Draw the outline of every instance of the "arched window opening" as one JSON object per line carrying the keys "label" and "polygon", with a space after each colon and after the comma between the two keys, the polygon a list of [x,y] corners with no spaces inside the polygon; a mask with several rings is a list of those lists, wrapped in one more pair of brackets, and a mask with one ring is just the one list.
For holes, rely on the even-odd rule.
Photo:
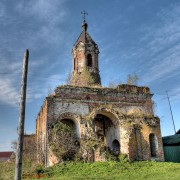
{"label": "arched window opening", "polygon": [[113,153],[115,154],[119,154],[120,152],[120,145],[119,141],[115,139],[112,143]]}
{"label": "arched window opening", "polygon": [[53,140],[54,146],[52,146],[52,151],[55,152],[59,151],[61,155],[58,155],[58,159],[61,160],[65,161],[68,160],[73,160],[75,156],[78,151],[80,146],[79,142],[79,138],[77,136],[77,128],[75,123],[73,120],[64,118],[65,119],[61,119],[54,127],[55,128],[52,132],[52,137],[51,137]]}
{"label": "arched window opening", "polygon": [[87,66],[92,67],[92,58],[91,54],[88,54],[87,57]]}
{"label": "arched window opening", "polygon": [[157,155],[157,143],[156,136],[154,134],[150,134],[149,136],[149,140],[150,146],[151,157],[156,157]]}
{"label": "arched window opening", "polygon": [[76,59],[74,59],[74,71],[76,68]]}

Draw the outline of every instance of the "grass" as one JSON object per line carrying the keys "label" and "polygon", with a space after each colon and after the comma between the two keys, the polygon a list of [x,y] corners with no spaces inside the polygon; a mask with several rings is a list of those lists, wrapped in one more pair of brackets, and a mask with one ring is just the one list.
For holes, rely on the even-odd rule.
{"label": "grass", "polygon": [[162,180],[169,179],[180,179],[180,164],[172,163],[149,162],[145,162],[123,163],[117,162],[109,161],[111,162],[107,162],[85,163],[69,163],[52,167],[47,169],[47,174],[52,175],[52,176],[51,180],[72,179],[109,179],[107,180],[114,179],[147,179],[164,179]]}
{"label": "grass", "polygon": [[[41,180],[70,180],[93,179],[114,180],[123,179],[127,180],[130,179],[137,180],[135,179],[142,180],[140,179],[153,180],[179,180],[180,178],[180,164],[176,163],[158,162],[148,162],[146,161],[129,163],[127,162],[118,162],[110,161],[108,162],[83,163],[82,162],[76,163],[73,162],[65,163],[44,169],[44,175],[46,175],[46,178],[41,178]],[[5,174],[8,172],[12,174],[11,168],[15,169],[14,168],[11,163],[8,168],[6,165],[7,170]],[[13,179],[12,175],[9,179]],[[39,171],[37,167],[36,172]],[[1,180],[1,175],[0,173],[0,180]],[[3,167],[1,165],[0,163],[0,167]],[[2,179],[2,180],[6,180],[7,179]],[[28,180],[32,180],[30,179],[25,179]],[[1,168],[0,172],[1,170],[4,168]],[[27,169],[26,172],[28,172]],[[25,168],[24,171],[25,173]]]}
{"label": "grass", "polygon": [[[0,162],[0,180],[12,180],[14,179],[15,167],[15,163],[13,162]],[[31,163],[31,161],[28,161],[28,160],[22,163],[24,164],[22,165],[23,169],[23,174],[27,174],[30,173],[32,174],[36,168],[36,165]]]}
{"label": "grass", "polygon": [[14,173],[14,168],[15,170],[14,163],[6,163],[0,162],[0,180],[9,180],[13,179]]}

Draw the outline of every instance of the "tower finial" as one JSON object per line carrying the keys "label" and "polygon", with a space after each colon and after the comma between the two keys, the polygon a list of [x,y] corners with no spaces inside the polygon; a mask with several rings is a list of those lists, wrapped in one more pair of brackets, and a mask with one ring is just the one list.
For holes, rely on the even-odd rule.
{"label": "tower finial", "polygon": [[82,15],[83,21],[84,23],[86,19],[86,15],[88,15],[87,11],[86,13],[84,9],[81,13]]}
{"label": "tower finial", "polygon": [[86,21],[85,17],[86,19],[86,15],[88,15],[87,11],[86,13],[85,10],[84,10],[81,12],[83,20],[82,26],[82,30],[86,32],[87,30],[88,25],[87,25]]}

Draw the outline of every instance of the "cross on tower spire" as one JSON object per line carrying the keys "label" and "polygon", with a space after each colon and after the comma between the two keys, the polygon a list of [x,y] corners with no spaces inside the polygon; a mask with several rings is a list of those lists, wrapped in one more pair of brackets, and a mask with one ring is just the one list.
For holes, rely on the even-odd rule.
{"label": "cross on tower spire", "polygon": [[88,15],[87,11],[86,13],[84,9],[81,13],[82,15],[83,21],[85,21],[86,15]]}

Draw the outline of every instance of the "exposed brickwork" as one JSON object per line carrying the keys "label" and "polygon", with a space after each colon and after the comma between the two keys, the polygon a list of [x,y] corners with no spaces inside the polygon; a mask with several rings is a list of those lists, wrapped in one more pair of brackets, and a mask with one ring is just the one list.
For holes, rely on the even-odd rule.
{"label": "exposed brickwork", "polygon": [[101,85],[101,81],[99,73],[98,61],[98,57],[99,51],[97,44],[93,41],[90,35],[88,34],[87,29],[88,28],[83,28],[83,30],[75,44],[72,50],[73,73],[73,75],[72,84],[78,86],[99,86]]}
{"label": "exposed brickwork", "polygon": [[37,146],[37,150],[38,154],[37,152],[38,161],[44,163],[45,163],[45,154],[47,150],[46,149],[46,141],[47,137],[46,139],[47,128],[46,128],[48,108],[47,107],[47,102],[45,99],[44,104],[43,106],[42,106],[40,111],[37,117],[36,122],[36,138]]}
{"label": "exposed brickwork", "polygon": [[[42,147],[44,147],[48,146],[48,136],[45,136],[55,123],[64,119],[69,119],[75,122],[77,134],[79,138],[83,137],[87,130],[86,124],[93,121],[98,114],[101,114],[109,118],[113,125],[114,129],[113,128],[114,133],[112,137],[107,137],[110,148],[113,140],[116,139],[120,142],[120,153],[127,154],[130,160],[150,160],[151,158],[149,139],[149,135],[152,133],[157,137],[158,149],[156,160],[163,161],[163,153],[159,119],[153,115],[152,104],[151,99],[152,95],[147,87],[128,86],[122,85],[123,87],[130,88],[136,87],[138,89],[137,93],[133,92],[120,91],[118,85],[117,89],[105,88],[91,88],[85,87],[63,86],[57,87],[54,95],[47,97],[37,119],[37,127],[36,132],[38,141],[40,142]],[[46,150],[42,148],[46,160],[47,158],[47,165],[51,165],[57,161],[53,154],[50,150]],[[104,158],[96,156],[100,153],[95,151],[94,160],[101,160]],[[147,89],[149,91],[143,91],[143,89]],[[47,125],[47,131],[46,128],[46,123]],[[44,138],[47,138],[45,141]]]}

